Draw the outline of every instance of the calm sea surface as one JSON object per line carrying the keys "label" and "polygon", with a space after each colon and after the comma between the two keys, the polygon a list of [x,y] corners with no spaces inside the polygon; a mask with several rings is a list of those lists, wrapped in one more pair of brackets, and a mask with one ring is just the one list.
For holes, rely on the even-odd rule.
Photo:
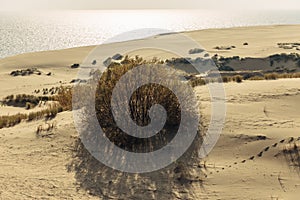
{"label": "calm sea surface", "polygon": [[[0,58],[28,52],[59,49],[82,46],[92,45],[104,43],[114,36],[129,31],[148,28],[141,34],[138,30],[136,34],[132,34],[124,38],[118,40],[125,40],[141,38],[165,32],[195,30],[200,29],[261,25],[284,24],[300,24],[300,11],[259,11],[235,12],[192,10],[114,10],[110,11],[52,11],[22,14],[10,13],[0,13]],[[164,29],[164,31],[158,30],[159,29]]]}

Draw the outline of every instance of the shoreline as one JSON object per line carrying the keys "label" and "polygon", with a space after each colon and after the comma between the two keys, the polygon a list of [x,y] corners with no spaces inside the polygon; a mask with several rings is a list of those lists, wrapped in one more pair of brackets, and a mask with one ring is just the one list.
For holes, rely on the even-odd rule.
{"label": "shoreline", "polygon": [[[36,51],[23,53],[0,58],[0,60],[12,58],[17,56],[34,54],[39,53],[53,52],[62,51],[74,50],[79,49],[77,50],[88,48],[92,49],[100,45],[107,45],[120,44],[130,42],[142,41],[144,40],[151,39],[159,37],[172,35],[181,34],[189,35],[194,34],[198,34],[203,32],[220,31],[231,31],[235,30],[239,31],[246,30],[266,28],[283,28],[281,27],[288,28],[295,27],[300,29],[300,24],[277,24],[275,25],[266,25],[246,26],[238,26],[222,28],[213,28],[203,29],[184,31],[172,32],[159,34],[150,36],[143,38],[129,40],[117,42],[99,44],[97,45],[86,45],[75,47],[66,48],[40,51]],[[299,41],[300,43],[300,38]]]}

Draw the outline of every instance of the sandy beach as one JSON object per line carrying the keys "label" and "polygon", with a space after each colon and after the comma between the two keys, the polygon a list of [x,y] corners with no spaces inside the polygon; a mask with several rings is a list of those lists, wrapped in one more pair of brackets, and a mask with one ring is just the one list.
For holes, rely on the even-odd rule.
{"label": "sandy beach", "polygon": [[[299,160],[291,159],[293,155],[287,155],[283,149],[291,147],[300,136],[300,120],[298,111],[300,98],[300,78],[292,79],[262,80],[224,83],[227,112],[223,131],[213,151],[202,161],[204,176],[202,184],[197,183],[190,183],[188,191],[184,185],[175,186],[169,191],[173,199],[286,199],[290,200],[299,198],[300,193]],[[45,120],[25,121],[13,127],[0,129],[0,160],[0,199],[106,199],[99,196],[92,195],[90,191],[79,184],[74,171],[67,169],[73,159],[74,142],[78,136],[73,119],[72,112],[66,111],[58,114],[54,119],[46,122],[55,125],[50,137],[37,138],[36,131],[39,126],[47,126]],[[30,53],[0,59],[0,99],[12,94],[25,94],[36,95],[34,91],[49,88],[70,85],[70,81],[77,78],[78,68],[74,69],[69,66],[75,63],[82,63],[95,46],[53,51]],[[258,58],[264,58],[274,54],[287,53],[300,53],[299,47],[287,48],[279,47],[278,43],[300,43],[300,25],[282,25],[278,26],[266,26],[203,30],[181,33],[200,44],[212,56],[216,54],[226,57],[239,56],[243,58],[249,57]],[[103,45],[110,52],[120,53],[117,48],[138,44],[158,43],[167,44],[172,41],[182,48],[186,48],[180,41],[176,40],[176,34],[166,34],[139,40]],[[194,90],[201,105],[201,114],[204,127],[209,126],[211,113],[211,102],[208,86],[196,86]],[[131,56],[138,55],[146,59],[151,59],[155,57],[162,59],[169,59],[175,56],[172,52],[150,49],[142,49],[127,53]],[[127,187],[131,188],[132,194],[121,188],[107,199],[137,199],[132,182]],[[0,116],[30,112],[22,108],[8,106],[0,106]],[[10,76],[11,71],[37,67],[41,75],[19,76]],[[154,199],[158,193],[164,193],[164,188],[144,188],[139,192],[145,192],[144,199]],[[112,187],[103,182],[102,192],[105,193],[106,187]],[[232,47],[226,50],[219,50],[215,47]],[[33,108],[37,110],[43,108]]]}

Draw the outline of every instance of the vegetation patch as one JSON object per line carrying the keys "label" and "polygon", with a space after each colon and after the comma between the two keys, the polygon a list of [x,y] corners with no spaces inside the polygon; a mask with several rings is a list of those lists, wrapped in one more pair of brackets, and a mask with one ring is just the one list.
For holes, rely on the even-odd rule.
{"label": "vegetation patch", "polygon": [[30,109],[35,107],[42,101],[49,101],[50,99],[49,97],[45,96],[38,96],[23,94],[19,94],[17,95],[10,95],[6,97],[1,101],[3,106],[4,105],[18,107],[23,107],[27,109]]}
{"label": "vegetation patch", "polygon": [[13,76],[29,76],[33,74],[40,75],[43,73],[36,68],[27,68],[29,69],[21,70],[16,70],[11,72],[10,75]]}
{"label": "vegetation patch", "polygon": [[41,119],[50,119],[54,118],[57,114],[58,113],[63,111],[62,107],[58,105],[53,105],[48,108],[41,111],[36,112],[32,112],[28,114],[20,114],[4,116],[0,116],[0,129],[5,128],[12,127],[22,122],[23,121],[31,121]]}

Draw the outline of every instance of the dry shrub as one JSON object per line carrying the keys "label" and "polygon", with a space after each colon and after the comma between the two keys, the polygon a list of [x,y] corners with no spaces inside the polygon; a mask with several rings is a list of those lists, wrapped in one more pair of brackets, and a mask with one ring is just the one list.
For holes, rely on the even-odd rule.
{"label": "dry shrub", "polygon": [[190,83],[192,87],[201,86],[201,85],[205,85],[206,83],[204,79],[200,77],[194,77],[188,81],[190,82]]}
{"label": "dry shrub", "polygon": [[[168,143],[176,134],[181,121],[181,108],[177,98],[171,90],[159,84],[150,84],[144,85],[137,89],[132,95],[129,102],[130,118],[139,126],[146,126],[152,122],[149,116],[149,110],[153,105],[158,104],[165,108],[167,114],[167,118],[164,128],[156,135],[150,138],[137,138],[124,133],[116,124],[114,117],[121,119],[123,116],[113,116],[111,106],[112,92],[118,82],[123,75],[132,69],[143,64],[151,65],[151,68],[160,63],[154,60],[147,62],[139,58],[134,59],[127,59],[126,64],[116,67],[111,67],[105,72],[101,76],[96,92],[96,105],[95,105],[98,121],[101,127],[104,131],[109,139],[118,146],[127,150],[132,151],[145,152],[155,150],[160,148]],[[147,80],[146,82],[150,82],[152,76],[156,73],[161,76],[162,73],[171,84],[179,84],[173,80],[164,72],[155,72],[155,70],[147,70],[142,74],[138,74],[136,78],[141,78]],[[134,85],[129,82],[121,86],[123,87],[116,98],[121,99],[129,94],[129,88]],[[175,85],[176,89],[183,94],[187,94],[181,82],[181,85]],[[191,115],[196,114],[197,110],[194,105],[191,105]],[[118,101],[117,107],[129,106],[122,101]],[[188,101],[189,97],[187,95],[186,100]],[[197,79],[197,81],[201,81],[201,79]]]}
{"label": "dry shrub", "polygon": [[53,100],[59,102],[60,105],[62,106],[63,110],[72,110],[72,99],[73,89],[70,87],[60,87],[58,91],[59,91],[57,95],[53,97]]}
{"label": "dry shrub", "polygon": [[239,75],[235,75],[237,76],[233,76],[232,79],[234,81],[238,83],[241,83],[243,81],[243,77]]}
{"label": "dry shrub", "polygon": [[282,152],[283,152],[284,158],[285,156],[287,163],[288,161],[289,166],[293,167],[299,174],[300,172],[300,150],[299,143],[295,142],[293,143],[292,143],[288,146],[285,147]]}
{"label": "dry shrub", "polygon": [[8,116],[0,116],[0,129],[14,126],[20,123],[24,120],[31,121],[45,118],[46,119],[51,119],[55,117],[58,113],[63,111],[62,107],[59,105],[52,105],[48,108],[40,111],[34,112],[32,112],[28,114],[19,114]]}
{"label": "dry shrub", "polygon": [[226,83],[230,81],[230,77],[227,76],[223,76],[222,79],[223,82]]}
{"label": "dry shrub", "polygon": [[278,78],[278,74],[274,73],[268,73],[270,74],[265,74],[264,77],[266,80],[276,80]]}
{"label": "dry shrub", "polygon": [[[126,57],[121,66],[111,66],[100,77],[96,74],[93,75],[98,78],[95,83],[97,87],[91,84],[91,86],[82,84],[74,87],[74,102],[80,102],[77,104],[75,103],[73,109],[80,112],[86,110],[85,115],[80,115],[80,120],[84,121],[81,127],[85,126],[89,128],[83,128],[79,139],[75,141],[73,159],[68,168],[71,171],[75,171],[75,177],[78,182],[80,187],[88,191],[92,194],[104,199],[110,198],[113,193],[118,199],[141,199],[145,196],[149,196],[149,185],[155,188],[155,198],[166,199],[173,199],[178,187],[189,190],[190,183],[200,181],[198,177],[189,175],[190,172],[194,172],[196,168],[201,171],[201,169],[196,167],[199,163],[200,159],[198,155],[199,145],[202,144],[200,130],[194,142],[186,152],[180,157],[178,161],[167,167],[158,171],[144,174],[134,174],[122,172],[107,167],[92,156],[82,141],[88,141],[95,149],[102,148],[106,152],[104,156],[110,160],[126,159],[122,153],[112,156],[112,149],[108,146],[99,146],[98,137],[90,128],[94,124],[85,122],[90,120],[89,109],[96,109],[97,120],[108,139],[116,145],[125,150],[137,153],[148,152],[153,151],[169,142],[177,131],[181,116],[181,107],[175,95],[167,88],[157,84],[147,84],[139,88],[132,94],[128,104],[118,100],[117,106],[129,106],[130,116],[133,121],[139,126],[144,126],[149,124],[150,120],[148,112],[153,104],[159,104],[163,106],[167,113],[167,119],[165,125],[162,130],[153,137],[144,139],[131,137],[120,130],[114,120],[111,109],[111,104],[112,92],[121,77],[132,69],[142,64],[156,65],[155,61],[147,62],[140,58],[130,59]],[[122,91],[117,94],[117,99],[124,95],[128,96],[128,90],[133,82],[129,82],[124,85],[121,85]],[[192,103],[190,109],[191,115],[198,114],[198,108]],[[139,76],[152,77],[151,70]],[[95,97],[95,106],[85,101]],[[180,168],[180,172],[175,171],[180,166],[182,162],[184,166]],[[97,95],[88,94],[95,90]],[[185,94],[185,92],[179,86],[179,91]],[[167,80],[168,74],[163,74]],[[186,102],[189,102],[189,97],[187,96]],[[110,184],[112,179],[114,184]],[[188,182],[186,185],[182,182]],[[188,199],[183,196],[182,199]],[[201,172],[196,175],[200,176]],[[122,191],[130,191],[125,193]]]}
{"label": "dry shrub", "polygon": [[262,76],[254,76],[252,77],[251,77],[247,80],[264,80],[266,79]]}
{"label": "dry shrub", "polygon": [[63,111],[63,110],[62,106],[54,104],[52,105],[51,105],[46,109],[36,112],[33,112],[29,113],[27,120],[30,121],[41,119],[43,118],[47,119],[51,119],[55,118],[57,114]]}
{"label": "dry shrub", "polygon": [[24,108],[29,109],[33,108],[38,105],[40,101],[45,100],[47,101],[49,99],[46,97],[39,97],[32,95],[23,94],[19,94],[15,96],[14,95],[10,95],[4,98],[2,101],[4,105],[20,107],[26,107]]}
{"label": "dry shrub", "polygon": [[31,104],[33,103],[26,102],[25,109],[28,110],[33,108],[37,105]]}
{"label": "dry shrub", "polygon": [[300,78],[300,73],[298,72],[299,73],[294,73],[292,74],[292,78]]}
{"label": "dry shrub", "polygon": [[18,124],[23,120],[27,118],[27,115],[25,114],[15,114],[17,115],[5,116],[0,116],[0,129],[8,127],[10,127],[14,126]]}
{"label": "dry shrub", "polygon": [[[53,135],[54,134],[48,132],[51,132],[55,127],[56,129],[56,125],[53,121],[52,123],[45,123],[44,125],[40,125],[37,127],[36,134],[37,137],[45,137]],[[45,132],[47,133],[42,133]]]}
{"label": "dry shrub", "polygon": [[292,74],[286,73],[282,73],[284,74],[278,74],[278,78],[292,78]]}

